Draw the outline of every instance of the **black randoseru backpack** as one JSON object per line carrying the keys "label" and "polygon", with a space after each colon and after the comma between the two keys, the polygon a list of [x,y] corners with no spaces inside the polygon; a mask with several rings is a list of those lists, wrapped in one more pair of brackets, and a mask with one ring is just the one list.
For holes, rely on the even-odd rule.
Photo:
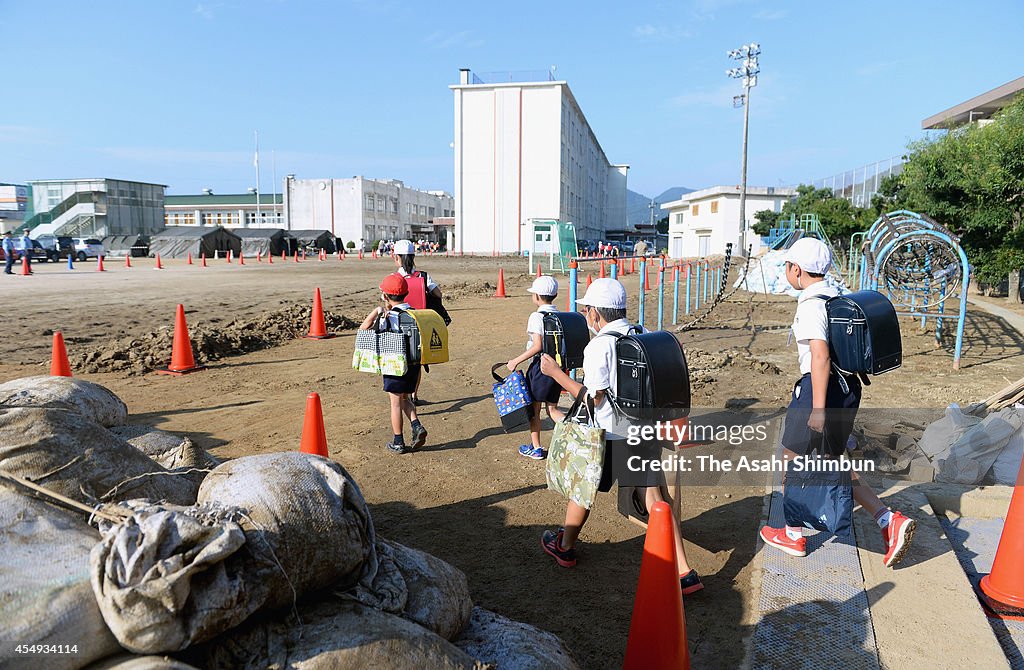
{"label": "black randoseru backpack", "polygon": [[578,312],[543,312],[543,323],[542,352],[551,356],[566,371],[583,367],[583,352],[590,339],[590,333],[585,316]]}
{"label": "black randoseru backpack", "polygon": [[[688,410],[691,405],[691,392],[687,362],[680,342],[673,334],[665,331],[641,332],[635,326],[629,334],[607,333],[616,337],[617,380],[614,400],[618,408],[629,416],[638,416],[642,410]],[[686,412],[672,412],[673,419],[682,416]]]}
{"label": "black randoseru backpack", "polygon": [[865,385],[871,384],[866,375],[878,375],[900,367],[902,363],[902,345],[898,317],[894,307],[887,297],[878,291],[863,290],[834,297],[818,295],[812,297],[825,301],[826,312],[829,326],[829,344],[831,363],[842,376],[858,376]]}

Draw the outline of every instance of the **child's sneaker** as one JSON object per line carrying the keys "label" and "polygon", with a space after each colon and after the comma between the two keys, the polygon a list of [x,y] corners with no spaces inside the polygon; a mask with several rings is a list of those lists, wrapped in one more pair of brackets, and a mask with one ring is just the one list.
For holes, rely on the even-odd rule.
{"label": "child's sneaker", "polygon": [[763,526],[759,532],[760,536],[765,543],[782,551],[793,556],[802,557],[806,556],[806,538],[802,537],[795,540],[790,538],[787,534],[785,528],[773,528],[769,526]]}
{"label": "child's sneaker", "polygon": [[547,451],[542,448],[524,444],[519,447],[519,453],[524,456],[536,460],[544,460],[547,456]]}
{"label": "child's sneaker", "polygon": [[410,451],[409,447],[403,443],[399,443],[389,442],[386,446],[387,449],[392,452],[398,454],[402,454],[406,453]]}
{"label": "child's sneaker", "polygon": [[900,562],[905,556],[916,529],[916,522],[898,512],[894,511],[888,525],[881,530],[883,538],[887,548],[883,560],[885,567],[891,567]]}
{"label": "child's sneaker", "polygon": [[542,535],[541,542],[543,550],[548,554],[553,557],[560,566],[568,568],[576,565],[576,558],[574,548],[564,550],[560,548],[562,537],[565,529],[561,528],[557,532],[550,530],[545,531]]}
{"label": "child's sneaker", "polygon": [[424,446],[428,434],[426,429],[420,423],[420,425],[412,427],[411,442],[412,440],[412,449],[418,449]]}
{"label": "child's sneaker", "polygon": [[696,570],[691,569],[687,574],[680,577],[680,583],[682,595],[689,595],[697,592],[703,589],[704,587]]}

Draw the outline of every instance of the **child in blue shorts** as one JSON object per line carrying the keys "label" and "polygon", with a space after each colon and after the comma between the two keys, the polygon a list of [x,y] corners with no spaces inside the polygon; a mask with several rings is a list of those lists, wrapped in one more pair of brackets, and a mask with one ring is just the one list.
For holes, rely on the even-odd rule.
{"label": "child in blue shorts", "polygon": [[[390,451],[400,454],[420,448],[425,444],[427,432],[418,418],[412,398],[419,380],[421,369],[420,364],[409,362],[407,374],[401,376],[383,375],[383,390],[389,393],[391,409],[390,415],[393,432],[393,440],[386,445]],[[379,287],[387,307],[375,307],[367,316],[359,328],[364,330],[373,328],[379,319],[386,319],[389,330],[398,331],[401,312],[411,308],[405,301],[408,291],[408,285],[405,278],[396,273],[384,278]],[[408,416],[412,430],[410,446],[404,443],[403,430],[403,416]]]}
{"label": "child in blue shorts", "polygon": [[533,399],[530,426],[532,443],[522,445],[517,449],[521,455],[537,460],[544,460],[548,454],[540,443],[541,418],[540,413],[542,405],[546,406],[549,416],[555,421],[560,421],[565,415],[556,408],[562,388],[555,380],[541,372],[540,365],[544,330],[543,325],[543,313],[559,311],[552,304],[558,293],[558,283],[552,276],[544,275],[536,278],[528,290],[537,309],[529,318],[527,328],[529,339],[525,352],[507,362],[508,369],[513,372],[518,365],[528,359],[532,359],[526,374],[527,386]]}

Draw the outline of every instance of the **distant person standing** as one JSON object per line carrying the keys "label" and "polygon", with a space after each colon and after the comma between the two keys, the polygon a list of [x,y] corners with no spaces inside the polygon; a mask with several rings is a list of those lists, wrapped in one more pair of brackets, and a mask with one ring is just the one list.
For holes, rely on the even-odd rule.
{"label": "distant person standing", "polygon": [[27,270],[30,274],[32,272],[31,261],[33,243],[29,236],[27,228],[23,233],[21,240],[22,244],[22,253]]}
{"label": "distant person standing", "polygon": [[642,240],[638,240],[634,245],[633,251],[635,256],[644,256],[647,254],[648,246],[646,242]]}
{"label": "distant person standing", "polygon": [[5,257],[5,267],[4,274],[13,275],[12,268],[14,259],[15,247],[10,231],[5,231],[3,234],[2,247]]}

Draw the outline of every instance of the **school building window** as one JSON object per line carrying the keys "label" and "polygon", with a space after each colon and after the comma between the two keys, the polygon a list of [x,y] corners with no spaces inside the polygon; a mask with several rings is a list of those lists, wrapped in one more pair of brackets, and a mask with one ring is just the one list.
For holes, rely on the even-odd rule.
{"label": "school building window", "polygon": [[684,214],[682,213],[677,213],[676,216],[676,223],[678,224],[682,224],[684,219]]}
{"label": "school building window", "polygon": [[385,198],[382,196],[377,198],[377,211],[383,213],[385,210]]}
{"label": "school building window", "polygon": [[364,208],[368,211],[374,211],[374,206],[375,200],[373,194],[365,194]]}
{"label": "school building window", "polygon": [[697,216],[699,211],[699,205],[695,204],[691,206],[691,215],[693,216]]}
{"label": "school building window", "polygon": [[710,209],[711,213],[714,214],[718,213],[719,209],[719,202],[716,200],[711,202]]}

